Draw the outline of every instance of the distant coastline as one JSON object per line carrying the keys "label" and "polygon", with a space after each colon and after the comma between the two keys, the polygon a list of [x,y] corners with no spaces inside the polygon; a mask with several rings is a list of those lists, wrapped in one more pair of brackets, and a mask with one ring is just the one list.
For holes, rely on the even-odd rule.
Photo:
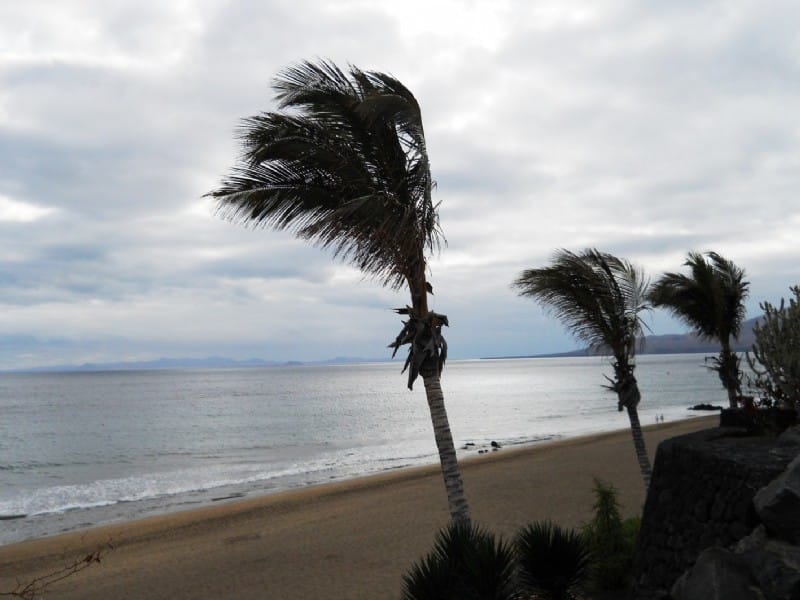
{"label": "distant coastline", "polygon": [[253,368],[279,367],[313,365],[338,365],[343,364],[387,362],[391,359],[373,359],[357,357],[339,357],[318,361],[303,361],[287,360],[283,361],[267,360],[257,358],[243,359],[233,359],[225,357],[212,356],[203,358],[162,358],[145,361],[124,361],[104,363],[85,363],[78,365],[63,364],[47,366],[0,370],[0,373],[47,373],[80,372],[139,371],[181,369],[200,369]]}
{"label": "distant coastline", "polygon": [[[63,364],[25,368],[0,370],[0,373],[34,373],[89,372],[184,369],[258,368],[315,365],[339,365],[359,363],[375,363],[390,362],[391,358],[369,358],[340,356],[319,361],[267,360],[258,358],[238,359],[216,356],[201,358],[162,358],[144,361],[122,361],[103,363],[85,363],[78,365]],[[699,338],[692,333],[646,336],[640,354],[671,354],[714,353],[719,351],[719,345]],[[593,356],[603,354],[584,348],[558,353],[543,353],[527,355],[509,355],[480,357],[481,360],[489,360]],[[756,317],[743,323],[741,335],[734,347],[735,351],[742,352],[751,350],[754,341],[753,326],[757,321]]]}
{"label": "distant coastline", "polygon": [[[645,336],[640,354],[672,354],[717,353],[720,349],[719,344],[702,339],[692,333]],[[483,357],[483,359],[490,360],[531,358],[546,358],[592,356],[603,354],[586,348],[576,350],[558,353],[553,353],[529,355],[499,356]],[[743,322],[740,336],[734,345],[733,351],[742,352],[751,350],[755,340],[753,332],[753,327],[759,318],[754,318]]]}

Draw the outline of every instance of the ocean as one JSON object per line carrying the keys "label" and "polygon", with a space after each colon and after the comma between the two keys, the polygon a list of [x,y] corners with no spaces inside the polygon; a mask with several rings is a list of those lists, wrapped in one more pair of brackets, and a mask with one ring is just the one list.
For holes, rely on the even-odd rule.
{"label": "ocean", "polygon": [[[309,485],[439,461],[421,381],[409,392],[400,362],[387,363],[230,369],[13,374],[0,374],[0,544]],[[441,378],[452,431],[461,456],[471,456],[495,442],[506,447],[629,427],[626,413],[617,412],[615,395],[602,387],[611,365],[602,357],[450,361]],[[643,355],[637,358],[636,374],[643,394],[639,410],[642,424],[703,416],[686,408],[697,403],[725,404],[726,396],[715,374],[704,367],[703,354],[683,355]]]}

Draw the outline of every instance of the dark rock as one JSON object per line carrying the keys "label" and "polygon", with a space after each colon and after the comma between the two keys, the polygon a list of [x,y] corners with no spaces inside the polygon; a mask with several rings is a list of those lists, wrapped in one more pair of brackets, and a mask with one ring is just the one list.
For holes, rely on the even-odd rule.
{"label": "dark rock", "polygon": [[734,552],[739,555],[753,575],[764,595],[769,600],[800,600],[800,547],[783,541],[769,538],[764,527],[760,526],[749,536],[740,541],[734,548]]}
{"label": "dark rock", "polygon": [[723,408],[720,414],[720,427],[747,428],[750,422],[742,409],[727,408]]}
{"label": "dark rock", "polygon": [[701,403],[688,408],[688,410],[701,411],[712,411],[723,410],[723,407],[718,405],[714,405],[707,403]]}
{"label": "dark rock", "polygon": [[746,536],[750,530],[747,525],[741,522],[736,522],[731,525],[730,530],[730,535],[734,540],[738,540]]}
{"label": "dark rock", "polygon": [[702,552],[692,568],[679,578],[671,590],[672,600],[765,600],[765,596],[758,588],[744,561],[739,557],[724,548],[712,547]]}
{"label": "dark rock", "polygon": [[769,532],[780,539],[794,543],[800,543],[800,456],[797,456],[779,477],[757,492],[752,501],[756,511]]}
{"label": "dark rock", "polygon": [[720,414],[720,427],[729,427],[742,428],[751,433],[768,432],[779,433],[797,424],[797,410],[773,407],[754,410],[738,408],[723,408]]}
{"label": "dark rock", "polygon": [[742,554],[753,551],[760,550],[766,542],[768,538],[766,528],[762,525],[757,526],[751,534],[739,540],[733,548],[733,551],[737,554]]}
{"label": "dark rock", "polygon": [[502,447],[498,442],[494,441],[492,441],[490,445],[491,445],[492,448],[498,449]]}
{"label": "dark rock", "polygon": [[781,448],[792,447],[800,447],[800,426],[795,426],[785,430],[784,432],[779,435],[776,445]]}
{"label": "dark rock", "polygon": [[757,492],[781,474],[798,453],[797,447],[777,448],[777,438],[768,436],[736,436],[738,430],[715,428],[666,440],[658,447],[653,465],[653,474],[645,505],[634,564],[633,579],[636,583],[633,597],[639,600],[650,600],[658,590],[671,589],[678,577],[693,565],[700,553],[709,545],[730,546],[751,533],[761,522],[753,506],[753,498]]}

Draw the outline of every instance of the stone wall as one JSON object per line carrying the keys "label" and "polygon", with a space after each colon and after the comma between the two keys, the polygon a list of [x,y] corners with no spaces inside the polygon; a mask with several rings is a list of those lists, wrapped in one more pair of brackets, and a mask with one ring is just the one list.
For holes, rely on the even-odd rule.
{"label": "stone wall", "polygon": [[798,446],[777,443],[776,437],[747,437],[737,428],[715,428],[666,440],[659,445],[654,463],[653,477],[645,505],[634,570],[634,598],[641,600],[665,598],[675,581],[692,566],[702,550],[710,546],[727,547],[749,534],[760,523],[751,503],[756,492],[781,474],[798,452]]}

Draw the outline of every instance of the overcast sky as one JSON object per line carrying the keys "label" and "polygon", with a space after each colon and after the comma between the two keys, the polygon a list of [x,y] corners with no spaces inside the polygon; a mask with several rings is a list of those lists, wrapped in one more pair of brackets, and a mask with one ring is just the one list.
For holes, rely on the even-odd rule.
{"label": "overcast sky", "polygon": [[[406,304],[405,294],[388,290],[285,233],[249,229],[220,220],[203,194],[216,187],[238,155],[234,134],[240,118],[275,108],[269,82],[284,66],[319,57],[393,74],[414,92],[422,106],[441,222],[449,246],[431,263],[435,310],[450,315],[449,344],[455,358],[565,351],[579,345],[534,302],[517,297],[509,283],[525,268],[544,266],[557,248],[597,247],[635,261],[652,276],[679,269],[687,251],[717,250],[747,270],[752,292],[747,312],[754,317],[762,300],[777,302],[800,277],[800,15],[798,2],[512,1],[177,1],[31,0],[0,5],[0,368],[180,356],[315,360],[339,355],[381,357],[401,325],[389,308]],[[654,333],[683,332],[684,327],[658,311],[649,319]]]}

